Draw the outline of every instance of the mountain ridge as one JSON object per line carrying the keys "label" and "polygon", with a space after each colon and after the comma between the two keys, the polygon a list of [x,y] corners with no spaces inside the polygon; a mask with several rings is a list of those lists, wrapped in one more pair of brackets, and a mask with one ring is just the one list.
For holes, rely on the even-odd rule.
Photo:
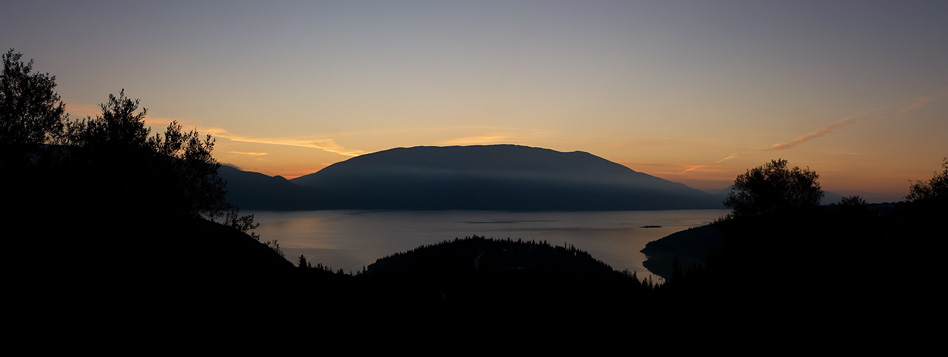
{"label": "mountain ridge", "polygon": [[[549,149],[515,145],[479,145],[475,146],[422,146],[395,148],[358,156],[329,166],[314,173],[287,180],[275,177],[256,177],[257,184],[247,184],[247,178],[235,179],[239,184],[227,189],[236,197],[245,197],[237,205],[246,209],[258,209],[265,195],[293,198],[293,203],[284,208],[271,204],[266,209],[398,209],[416,210],[449,209],[506,210],[633,210],[722,208],[720,201],[712,195],[685,185],[642,173],[592,154],[580,151],[562,152]],[[271,190],[265,185],[279,186],[279,190]],[[234,171],[226,170],[225,174],[234,175]],[[258,191],[253,202],[254,190]]]}

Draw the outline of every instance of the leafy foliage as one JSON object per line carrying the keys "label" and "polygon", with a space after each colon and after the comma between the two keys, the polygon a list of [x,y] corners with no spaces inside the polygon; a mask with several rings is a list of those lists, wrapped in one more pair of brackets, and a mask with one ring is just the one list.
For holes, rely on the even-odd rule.
{"label": "leafy foliage", "polygon": [[910,186],[910,193],[906,197],[907,200],[914,202],[939,201],[943,203],[948,199],[948,157],[943,159],[942,172],[936,172],[931,179],[926,182],[922,181],[917,181]]}
{"label": "leafy foliage", "polygon": [[40,143],[46,143],[53,140],[62,128],[62,122],[65,117],[65,106],[61,101],[59,95],[54,91],[55,85],[55,77],[48,74],[32,73],[33,60],[27,63],[21,61],[22,54],[13,52],[11,48],[6,54],[2,55],[3,69],[0,79],[0,145],[11,146]]}
{"label": "leafy foliage", "polygon": [[153,135],[145,120],[147,109],[139,108],[140,100],[127,97],[123,89],[118,96],[110,94],[107,102],[100,105],[101,115],[71,121],[65,113],[65,106],[54,91],[55,77],[45,74],[32,73],[32,62],[22,63],[22,55],[11,50],[3,58],[2,87],[0,91],[0,142],[4,147],[0,156],[0,166],[20,175],[4,186],[8,189],[37,193],[9,202],[22,208],[40,205],[60,205],[62,209],[75,209],[71,205],[79,204],[86,211],[112,215],[140,214],[161,217],[204,217],[222,221],[246,233],[256,227],[252,216],[239,216],[237,208],[227,203],[225,196],[225,182],[216,174],[220,165],[212,156],[214,140],[210,135],[202,136],[195,130],[186,131],[176,122],[170,123],[163,133]]}
{"label": "leafy foliage", "polygon": [[[216,174],[220,165],[212,156],[214,141],[209,134],[202,138],[196,130],[183,131],[181,125],[176,122],[170,123],[163,134],[151,136],[151,130],[145,123],[146,108],[139,111],[139,101],[126,97],[123,89],[118,96],[110,95],[107,103],[101,105],[102,113],[99,117],[67,122],[63,142],[70,143],[71,160],[85,163],[90,174],[97,176],[123,176],[138,182],[133,185],[128,185],[101,187],[103,196],[111,198],[113,207],[173,213],[191,216],[223,217],[225,212],[230,208],[225,199],[225,182]],[[140,193],[141,187],[148,187],[158,200],[144,199]]]}
{"label": "leafy foliage", "polygon": [[840,200],[839,205],[846,208],[855,208],[866,207],[867,203],[861,196],[855,195],[845,196]]}
{"label": "leafy foliage", "polygon": [[817,180],[819,176],[815,172],[797,167],[788,170],[787,160],[779,159],[749,170],[744,174],[737,176],[731,191],[723,203],[728,207],[733,208],[733,216],[753,216],[766,215],[792,209],[812,208],[819,206],[823,193]]}

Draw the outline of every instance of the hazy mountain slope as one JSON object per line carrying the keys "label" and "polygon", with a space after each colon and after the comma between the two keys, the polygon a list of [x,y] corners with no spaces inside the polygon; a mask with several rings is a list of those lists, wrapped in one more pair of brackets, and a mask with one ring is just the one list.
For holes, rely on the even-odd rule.
{"label": "hazy mountain slope", "polygon": [[342,196],[356,209],[489,209],[532,210],[602,210],[720,208],[720,201],[710,194],[642,173],[585,152],[559,152],[547,149],[510,145],[425,147],[399,148],[363,155],[329,166],[318,172],[291,180],[301,186],[313,187]]}
{"label": "hazy mountain slope", "polygon": [[222,165],[217,172],[227,182],[227,198],[229,202],[244,210],[303,210],[337,208],[341,207],[338,197],[313,187],[300,186],[280,176],[268,176],[260,173],[244,171],[230,166]]}

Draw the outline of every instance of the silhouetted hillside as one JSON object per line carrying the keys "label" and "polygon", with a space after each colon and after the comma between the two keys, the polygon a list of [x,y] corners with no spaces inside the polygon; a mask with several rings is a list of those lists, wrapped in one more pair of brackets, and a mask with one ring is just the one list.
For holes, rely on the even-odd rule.
{"label": "silhouetted hillside", "polygon": [[585,152],[559,152],[547,149],[510,145],[421,147],[393,149],[360,156],[329,166],[318,172],[290,180],[302,186],[314,187],[342,196],[352,208],[363,209],[493,209],[516,210],[610,210],[722,208],[720,200],[710,194],[639,172]]}
{"label": "silhouetted hillside", "polygon": [[662,289],[678,300],[691,296],[701,296],[700,304],[723,311],[742,311],[760,321],[801,321],[826,319],[855,328],[882,328],[909,323],[907,316],[930,313],[942,304],[935,297],[944,253],[934,247],[938,245],[939,219],[934,219],[931,213],[946,211],[916,203],[903,202],[895,204],[853,205],[829,205],[815,211],[786,212],[770,216],[731,218],[671,235],[649,244],[643,251],[648,257],[645,267],[666,279]]}
{"label": "silhouetted hillside", "polygon": [[198,309],[207,312],[214,309],[224,309],[223,301],[233,305],[252,303],[286,288],[295,269],[292,264],[263,243],[236,229],[198,218],[147,217],[131,212],[120,214],[95,210],[64,212],[41,216],[18,215],[23,239],[9,247],[19,255],[10,262],[18,271],[7,286],[17,293],[8,296],[23,306],[37,307],[38,315],[64,319],[75,314],[90,314],[97,318],[113,318],[125,315],[138,321],[153,314],[182,313],[184,309]]}
{"label": "silhouetted hillside", "polygon": [[564,306],[579,306],[588,311],[600,311],[604,308],[615,312],[636,310],[638,306],[628,302],[643,302],[652,287],[632,276],[619,272],[585,252],[572,247],[552,246],[545,242],[497,240],[475,236],[426,246],[380,258],[358,277],[364,287],[365,306],[377,308],[416,308],[422,311],[440,311],[444,309],[455,311],[481,311],[493,313],[546,313]]}
{"label": "silhouetted hillside", "polygon": [[677,264],[683,267],[690,267],[696,264],[705,264],[709,250],[715,247],[720,247],[724,242],[724,236],[714,224],[690,228],[648,243],[641,251],[649,258],[642,265],[651,272],[665,279],[671,278],[674,266]]}

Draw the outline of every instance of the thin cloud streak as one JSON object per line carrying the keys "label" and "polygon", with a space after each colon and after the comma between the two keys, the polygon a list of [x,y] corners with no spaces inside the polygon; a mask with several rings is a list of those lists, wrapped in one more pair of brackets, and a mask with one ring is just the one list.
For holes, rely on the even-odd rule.
{"label": "thin cloud streak", "polygon": [[[316,149],[351,157],[362,155],[368,152],[357,150],[347,149],[335,143],[333,139],[319,139],[311,140],[287,138],[257,138],[244,136],[233,134],[222,128],[210,128],[205,132],[215,138],[224,138],[232,141],[263,144],[290,146]],[[81,103],[77,105],[73,105],[73,109],[68,111],[72,115],[79,115],[83,117],[96,117],[101,116],[101,107]],[[157,130],[160,126],[162,130],[174,121],[180,124],[187,123],[188,120],[174,118],[160,117],[152,117],[146,116],[145,123]],[[268,155],[265,153],[233,152],[232,150],[231,154],[258,156]]]}
{"label": "thin cloud streak", "polygon": [[486,136],[477,136],[458,138],[440,142],[439,145],[449,146],[456,145],[481,145],[501,143],[510,141],[510,136],[504,135],[490,135]]}
{"label": "thin cloud streak", "polygon": [[719,163],[736,158],[744,154],[756,152],[765,152],[789,149],[812,140],[825,136],[839,129],[853,125],[861,122],[883,118],[891,118],[921,108],[927,103],[935,99],[948,96],[948,90],[931,96],[915,98],[912,103],[897,110],[885,113],[873,115],[869,115],[869,113],[875,112],[884,107],[877,108],[870,111],[866,114],[843,118],[828,124],[816,131],[803,135],[792,140],[775,144],[767,148],[753,150],[736,153],[730,155],[717,161]]}
{"label": "thin cloud streak", "polygon": [[366,153],[365,151],[347,149],[335,143],[333,139],[317,139],[313,140],[286,138],[256,138],[237,135],[230,133],[223,129],[217,128],[209,129],[209,133],[214,137],[224,138],[232,141],[263,144],[290,146],[316,149],[351,157],[362,155]]}
{"label": "thin cloud streak", "polygon": [[233,151],[229,151],[228,153],[237,155],[254,156],[265,156],[269,155],[269,153],[263,152],[247,152]]}
{"label": "thin cloud streak", "polygon": [[686,169],[678,173],[679,175],[698,170],[699,170],[709,166],[707,165],[689,165]]}
{"label": "thin cloud streak", "polygon": [[690,172],[696,171],[710,173],[720,172],[723,171],[711,165],[697,164],[682,164],[660,163],[634,162],[617,162],[631,169],[646,167],[650,169],[644,170],[653,173],[659,173],[667,175],[679,175]]}
{"label": "thin cloud streak", "polygon": [[[532,129],[510,128],[504,128],[504,130],[498,133],[491,133],[483,135],[479,135],[469,136],[445,140],[438,142],[438,145],[446,146],[461,145],[478,145],[501,144],[514,144],[520,142],[528,141],[549,136],[549,132]],[[487,127],[473,127],[476,129],[495,129]]]}
{"label": "thin cloud streak", "polygon": [[746,152],[735,153],[730,155],[715,162],[716,163],[721,163],[738,157],[748,152],[744,151]]}
{"label": "thin cloud streak", "polygon": [[[755,150],[759,152],[772,151],[789,149],[811,140],[827,135],[841,128],[856,124],[856,123],[873,119],[880,116],[871,116],[863,115],[861,116],[853,116],[844,118],[823,126],[822,128],[818,130],[785,142],[774,144],[770,148]],[[870,111],[870,113],[879,109],[879,108]]]}

